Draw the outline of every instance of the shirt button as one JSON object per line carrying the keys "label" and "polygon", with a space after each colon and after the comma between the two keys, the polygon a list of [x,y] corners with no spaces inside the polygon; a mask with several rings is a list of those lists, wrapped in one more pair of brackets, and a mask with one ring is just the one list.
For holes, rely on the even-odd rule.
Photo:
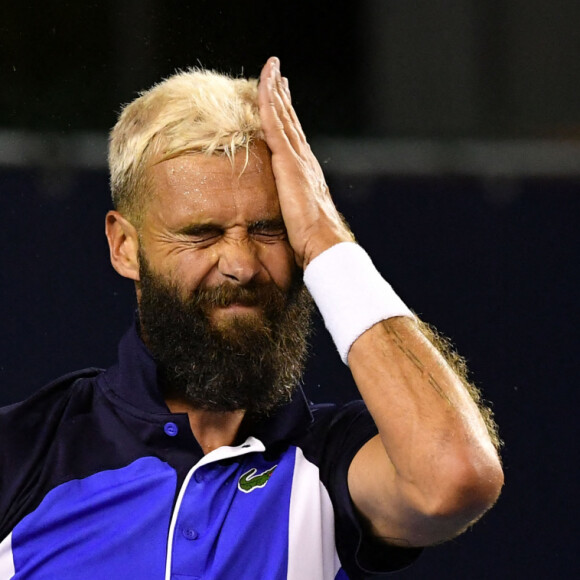
{"label": "shirt button", "polygon": [[178,429],[177,425],[173,422],[167,422],[164,426],[164,432],[169,436],[173,437],[177,435],[178,433]]}
{"label": "shirt button", "polygon": [[183,528],[182,532],[184,537],[189,540],[195,540],[197,539],[199,535],[197,531],[195,529],[191,528]]}

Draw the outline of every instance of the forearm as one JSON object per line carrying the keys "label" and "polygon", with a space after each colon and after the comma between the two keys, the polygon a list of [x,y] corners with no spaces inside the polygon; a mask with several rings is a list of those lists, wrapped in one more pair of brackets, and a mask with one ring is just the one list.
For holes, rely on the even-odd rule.
{"label": "forearm", "polygon": [[377,425],[383,444],[401,482],[416,487],[440,487],[439,474],[446,476],[459,470],[485,470],[488,464],[497,465],[497,454],[479,410],[462,381],[431,342],[425,337],[414,320],[404,317],[397,317],[378,323],[355,341],[349,353],[349,365],[358,388]]}
{"label": "forearm", "polygon": [[355,501],[380,532],[382,519],[388,520],[388,534],[397,533],[399,520],[402,531],[395,537],[402,537],[414,544],[425,544],[440,541],[457,534],[489,508],[495,502],[503,481],[502,471],[493,438],[472,395],[461,378],[422,331],[418,322],[410,318],[398,317],[380,322],[359,337],[352,345],[348,360],[355,382],[377,425],[385,455],[370,446],[354,468],[369,469],[383,479],[374,487],[388,499],[391,511],[373,517],[382,500],[368,496],[368,489],[360,487],[360,475],[355,471],[351,480]]}
{"label": "forearm", "polygon": [[497,453],[476,400],[457,366],[449,363],[425,332],[424,327],[378,273],[363,250],[353,244],[339,244],[311,262],[304,274],[304,279],[318,306],[343,360],[349,364],[356,383],[379,429],[380,444],[375,440],[364,446],[353,461],[349,473],[349,487],[354,503],[370,522],[375,533],[390,538],[398,538],[416,545],[438,542],[457,534],[493,504],[501,487],[502,472]]}

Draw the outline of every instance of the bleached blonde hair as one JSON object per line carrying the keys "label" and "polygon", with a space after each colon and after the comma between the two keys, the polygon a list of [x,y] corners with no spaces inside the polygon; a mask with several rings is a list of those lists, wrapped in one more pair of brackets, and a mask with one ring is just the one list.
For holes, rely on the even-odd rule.
{"label": "bleached blonde hair", "polygon": [[140,94],[138,98],[124,107],[115,126],[111,132],[109,142],[109,162],[111,190],[114,207],[138,226],[151,188],[147,170],[152,164],[184,154],[195,153],[226,155],[231,159],[238,150],[244,148],[248,154],[250,145],[256,140],[263,138],[257,102],[257,80],[232,77],[212,71],[197,69],[190,69],[175,74]]}

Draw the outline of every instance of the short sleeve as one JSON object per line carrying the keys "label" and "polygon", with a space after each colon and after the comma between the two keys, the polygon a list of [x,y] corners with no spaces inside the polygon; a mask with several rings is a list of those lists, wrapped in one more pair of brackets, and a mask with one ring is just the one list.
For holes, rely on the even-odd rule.
{"label": "short sleeve", "polygon": [[337,409],[331,418],[326,418],[324,445],[318,460],[321,478],[329,493],[335,512],[335,524],[336,544],[341,564],[351,580],[367,578],[388,572],[398,570],[411,564],[421,553],[421,548],[403,548],[386,544],[365,533],[361,520],[357,514],[348,490],[348,469],[354,457],[363,445],[378,433],[377,429],[363,401],[354,401]]}

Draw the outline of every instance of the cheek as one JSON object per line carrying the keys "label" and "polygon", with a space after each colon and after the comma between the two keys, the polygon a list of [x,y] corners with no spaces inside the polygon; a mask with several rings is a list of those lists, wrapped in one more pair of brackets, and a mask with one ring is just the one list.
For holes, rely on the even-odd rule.
{"label": "cheek", "polygon": [[187,295],[202,284],[213,270],[216,261],[212,252],[184,252],[180,254],[172,257],[173,259],[168,260],[171,264],[171,277],[184,291]]}

